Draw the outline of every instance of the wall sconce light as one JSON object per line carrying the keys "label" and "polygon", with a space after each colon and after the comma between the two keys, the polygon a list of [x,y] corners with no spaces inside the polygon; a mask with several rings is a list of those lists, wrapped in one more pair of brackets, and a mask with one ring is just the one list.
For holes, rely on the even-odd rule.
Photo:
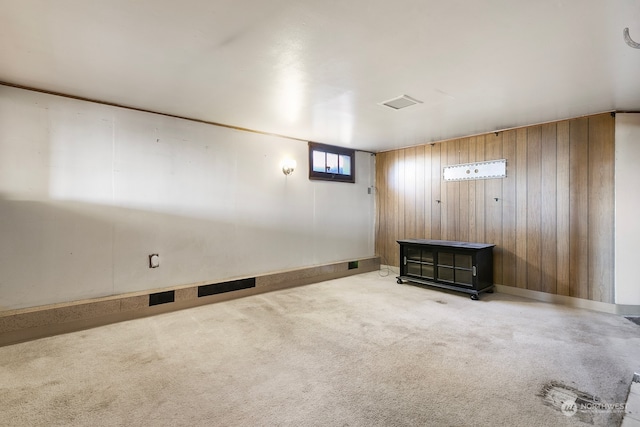
{"label": "wall sconce light", "polygon": [[297,165],[295,160],[291,159],[284,159],[281,165],[282,167],[282,171],[286,176],[291,175],[294,171]]}

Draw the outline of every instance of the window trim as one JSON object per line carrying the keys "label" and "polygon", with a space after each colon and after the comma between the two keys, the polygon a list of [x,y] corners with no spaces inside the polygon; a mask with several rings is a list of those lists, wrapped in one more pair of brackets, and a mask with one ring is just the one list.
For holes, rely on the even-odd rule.
{"label": "window trim", "polygon": [[[331,181],[340,182],[355,183],[355,150],[347,148],[312,142],[309,142],[309,180],[316,180]],[[337,174],[324,172],[318,172],[313,170],[313,150],[339,155],[346,155],[350,156],[350,175]]]}

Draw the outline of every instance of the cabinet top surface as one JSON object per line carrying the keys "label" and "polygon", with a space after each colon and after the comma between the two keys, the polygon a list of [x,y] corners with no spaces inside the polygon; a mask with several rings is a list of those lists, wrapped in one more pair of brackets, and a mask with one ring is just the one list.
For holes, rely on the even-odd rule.
{"label": "cabinet top surface", "polygon": [[479,243],[470,242],[452,241],[439,240],[417,239],[405,239],[396,241],[400,244],[409,244],[424,245],[444,247],[454,248],[473,249],[482,249],[491,248],[495,246],[495,244]]}

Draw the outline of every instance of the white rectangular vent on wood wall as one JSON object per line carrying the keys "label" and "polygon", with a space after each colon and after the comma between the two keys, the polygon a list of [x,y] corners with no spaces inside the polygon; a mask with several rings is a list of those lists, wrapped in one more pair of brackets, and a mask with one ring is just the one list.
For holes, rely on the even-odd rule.
{"label": "white rectangular vent on wood wall", "polygon": [[443,169],[443,179],[447,181],[475,180],[480,179],[506,178],[506,159],[501,159],[497,160],[446,166]]}
{"label": "white rectangular vent on wood wall", "polygon": [[406,95],[402,95],[402,96],[394,98],[390,100],[383,102],[380,104],[391,108],[397,110],[404,108],[421,103],[423,102]]}

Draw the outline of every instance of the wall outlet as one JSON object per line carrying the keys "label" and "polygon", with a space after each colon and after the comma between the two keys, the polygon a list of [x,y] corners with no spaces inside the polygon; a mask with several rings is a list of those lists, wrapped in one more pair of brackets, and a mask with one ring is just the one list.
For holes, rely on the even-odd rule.
{"label": "wall outlet", "polygon": [[157,254],[150,254],[149,257],[149,268],[155,268],[159,267],[159,255]]}

